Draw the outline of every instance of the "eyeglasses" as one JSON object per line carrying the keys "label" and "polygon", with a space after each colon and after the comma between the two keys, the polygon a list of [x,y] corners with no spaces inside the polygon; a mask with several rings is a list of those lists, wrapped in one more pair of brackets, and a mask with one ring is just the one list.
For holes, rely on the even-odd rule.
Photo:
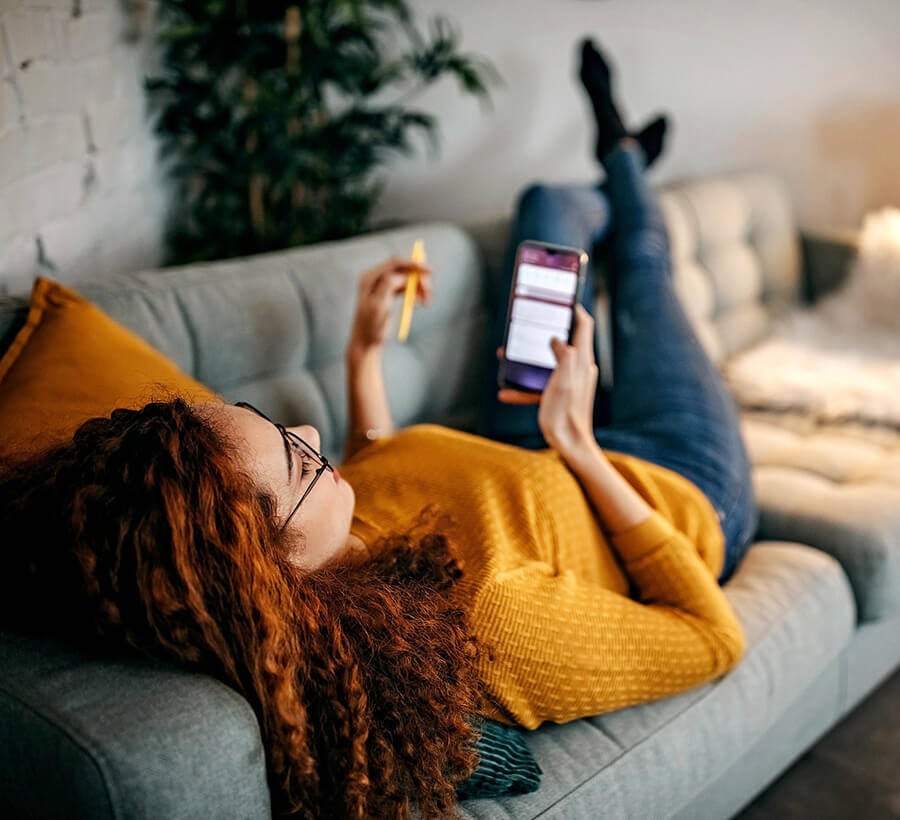
{"label": "eyeglasses", "polygon": [[246,402],[236,402],[234,406],[250,410],[273,425],[280,433],[284,441],[286,452],[290,458],[294,451],[299,452],[301,458],[310,458],[318,465],[313,478],[302,494],[299,500],[283,523],[281,529],[284,530],[295,515],[304,501],[325,471],[333,472],[334,468],[325,456],[306,442],[305,440],[295,433],[286,429],[284,425],[275,422],[258,409]]}

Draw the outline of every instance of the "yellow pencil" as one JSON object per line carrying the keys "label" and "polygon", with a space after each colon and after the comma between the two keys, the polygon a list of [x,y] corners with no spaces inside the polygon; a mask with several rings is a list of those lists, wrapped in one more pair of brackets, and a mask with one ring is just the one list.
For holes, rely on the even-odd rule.
{"label": "yellow pencil", "polygon": [[[409,275],[407,280],[400,322],[397,337],[399,341],[405,342],[408,338],[416,295],[419,275],[414,273]],[[423,266],[426,261],[424,243],[423,239],[417,239],[414,243],[411,253],[412,261]]]}

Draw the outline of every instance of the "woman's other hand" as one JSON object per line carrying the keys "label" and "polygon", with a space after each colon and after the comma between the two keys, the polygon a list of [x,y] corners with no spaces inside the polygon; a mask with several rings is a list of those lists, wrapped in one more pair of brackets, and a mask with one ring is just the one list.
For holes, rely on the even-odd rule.
{"label": "woman's other hand", "polygon": [[393,257],[363,273],[359,280],[356,310],[348,348],[357,352],[364,352],[383,347],[387,336],[391,310],[394,299],[405,291],[408,276],[418,273],[417,302],[427,303],[431,296],[431,269],[408,259]]}
{"label": "woman's other hand", "polygon": [[347,460],[371,441],[373,435],[377,437],[388,435],[394,428],[393,422],[384,384],[382,368],[382,352],[388,333],[392,305],[396,297],[405,291],[410,274],[417,274],[417,302],[428,303],[431,295],[431,269],[408,259],[394,257],[361,274],[359,283],[356,310],[346,354],[348,389],[348,424],[344,455]]}
{"label": "woman's other hand", "polygon": [[513,404],[539,403],[538,422],[546,442],[568,461],[594,442],[593,427],[593,408],[598,376],[593,347],[594,320],[580,304],[575,307],[575,330],[571,346],[556,337],[550,343],[558,364],[541,395],[506,389],[499,390],[498,397],[501,402]]}

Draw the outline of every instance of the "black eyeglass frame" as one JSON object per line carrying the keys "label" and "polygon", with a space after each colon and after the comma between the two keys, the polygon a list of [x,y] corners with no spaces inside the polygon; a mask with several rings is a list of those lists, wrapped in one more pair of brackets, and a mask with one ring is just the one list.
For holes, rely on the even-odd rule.
{"label": "black eyeglass frame", "polygon": [[299,500],[281,526],[281,532],[285,529],[296,514],[302,504],[325,471],[333,472],[334,468],[325,455],[314,448],[299,435],[290,431],[282,424],[274,421],[256,407],[244,401],[236,402],[234,406],[250,410],[273,425],[282,436],[288,454],[292,453],[293,445],[298,445],[320,465],[316,470],[312,479],[303,492]]}

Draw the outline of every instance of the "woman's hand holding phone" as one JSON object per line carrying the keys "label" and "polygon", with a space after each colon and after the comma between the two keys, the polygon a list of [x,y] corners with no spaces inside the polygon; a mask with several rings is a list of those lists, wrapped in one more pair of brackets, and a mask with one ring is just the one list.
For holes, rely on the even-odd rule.
{"label": "woman's hand holding phone", "polygon": [[584,452],[586,446],[594,443],[593,426],[593,407],[599,372],[594,357],[593,342],[594,320],[580,304],[575,307],[575,329],[571,345],[556,337],[550,342],[557,364],[543,392],[539,394],[502,388],[498,393],[499,401],[510,404],[539,404],[538,421],[541,431],[548,444],[568,462]]}
{"label": "woman's hand holding phone", "polygon": [[431,298],[431,269],[408,259],[393,257],[362,274],[359,281],[356,310],[347,351],[361,353],[382,348],[387,338],[392,305],[396,297],[404,292],[408,277],[412,274],[418,274],[417,301],[426,304]]}
{"label": "woman's hand holding phone", "polygon": [[579,481],[593,505],[601,526],[609,533],[623,532],[645,521],[653,512],[652,508],[613,466],[594,437],[592,420],[594,399],[599,371],[594,359],[593,344],[594,320],[582,306],[575,307],[575,329],[570,346],[556,337],[552,341],[553,352],[558,364],[541,395],[505,389],[499,395],[501,401],[522,404],[539,402],[538,422],[548,444],[560,454]]}

